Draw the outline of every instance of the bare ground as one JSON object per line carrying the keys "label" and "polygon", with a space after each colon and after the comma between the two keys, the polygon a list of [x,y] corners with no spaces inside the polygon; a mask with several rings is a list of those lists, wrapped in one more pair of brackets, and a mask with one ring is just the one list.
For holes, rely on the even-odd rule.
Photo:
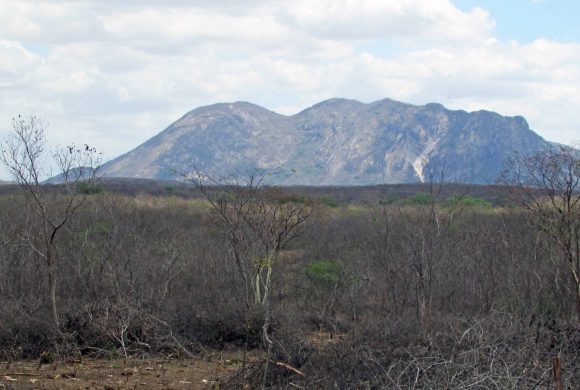
{"label": "bare ground", "polygon": [[245,362],[251,363],[257,359],[257,353],[245,353],[241,351],[221,352],[208,353],[204,358],[188,359],[126,359],[110,360],[100,359],[71,362],[57,362],[49,364],[39,365],[38,360],[32,361],[4,362],[0,365],[0,389],[41,389],[45,390],[60,389],[93,389],[106,390],[141,389],[210,389],[242,367]]}

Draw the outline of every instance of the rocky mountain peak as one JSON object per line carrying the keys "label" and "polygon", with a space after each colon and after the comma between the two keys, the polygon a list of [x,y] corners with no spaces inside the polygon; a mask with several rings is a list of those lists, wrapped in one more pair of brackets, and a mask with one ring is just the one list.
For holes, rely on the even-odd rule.
{"label": "rocky mountain peak", "polygon": [[101,171],[105,176],[179,179],[175,172],[183,171],[193,164],[214,176],[228,176],[249,170],[258,170],[277,173],[267,177],[272,184],[293,185],[352,185],[415,182],[425,180],[425,165],[446,166],[448,178],[474,183],[490,183],[494,182],[506,159],[515,152],[526,154],[553,146],[531,131],[523,116],[505,117],[496,113],[482,110],[470,113],[460,110],[452,111],[437,102],[419,106],[387,99],[367,104],[351,99],[332,98],[314,105],[294,115],[285,116],[248,102],[220,103],[194,109],[153,138],[128,153],[105,164]]}

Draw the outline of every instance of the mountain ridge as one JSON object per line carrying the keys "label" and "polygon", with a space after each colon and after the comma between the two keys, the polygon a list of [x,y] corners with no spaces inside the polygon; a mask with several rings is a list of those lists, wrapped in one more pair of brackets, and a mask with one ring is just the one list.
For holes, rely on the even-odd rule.
{"label": "mountain ridge", "polygon": [[446,166],[450,178],[471,183],[486,184],[494,181],[502,167],[502,161],[514,153],[527,154],[554,147],[531,130],[523,116],[503,116],[494,112],[483,110],[469,112],[462,110],[449,110],[439,103],[416,105],[396,101],[388,98],[365,104],[354,99],[330,98],[292,115],[283,115],[249,102],[218,103],[193,109],[156,135],[134,149],[104,164],[101,169],[103,176],[166,179],[180,179],[180,174],[193,165],[211,176],[222,177],[246,171],[277,172],[267,178],[269,184],[288,185],[359,185],[391,183],[410,183],[425,180],[426,167]]}

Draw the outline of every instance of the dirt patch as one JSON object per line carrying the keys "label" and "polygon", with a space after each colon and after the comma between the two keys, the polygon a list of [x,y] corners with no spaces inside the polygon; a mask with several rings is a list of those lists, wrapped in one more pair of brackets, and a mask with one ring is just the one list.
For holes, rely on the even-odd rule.
{"label": "dirt patch", "polygon": [[344,335],[335,333],[320,331],[316,331],[311,333],[307,339],[311,345],[317,349],[317,350],[321,350],[329,346],[335,345],[340,342],[344,339]]}
{"label": "dirt patch", "polygon": [[38,361],[3,362],[0,367],[0,389],[41,389],[45,390],[60,389],[90,389],[109,390],[134,389],[209,389],[241,368],[244,362],[249,363],[253,362],[257,359],[258,353],[245,353],[241,351],[234,352],[217,352],[198,359],[154,359],[84,360],[77,362],[58,362],[40,365]]}

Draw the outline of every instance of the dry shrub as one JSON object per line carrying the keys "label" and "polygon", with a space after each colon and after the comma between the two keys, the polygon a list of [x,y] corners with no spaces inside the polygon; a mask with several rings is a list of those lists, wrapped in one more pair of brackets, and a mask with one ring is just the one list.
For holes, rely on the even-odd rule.
{"label": "dry shrub", "polygon": [[[277,355],[282,361],[289,362],[305,374],[304,378],[284,368],[273,368],[268,379],[268,387],[275,388],[373,388],[429,389],[434,388],[547,388],[552,382],[552,358],[558,356],[562,363],[562,380],[565,388],[576,388],[580,382],[578,367],[580,344],[580,330],[572,324],[563,323],[533,324],[522,325],[506,314],[496,313],[485,318],[460,321],[456,320],[434,324],[426,334],[403,337],[397,327],[380,334],[363,333],[357,337],[348,338],[337,343],[329,343],[323,348],[317,349],[304,345],[304,338],[285,338],[284,352]],[[243,377],[246,384],[257,387],[260,383],[260,367],[255,367]],[[234,379],[240,380],[241,376],[239,372]]]}

